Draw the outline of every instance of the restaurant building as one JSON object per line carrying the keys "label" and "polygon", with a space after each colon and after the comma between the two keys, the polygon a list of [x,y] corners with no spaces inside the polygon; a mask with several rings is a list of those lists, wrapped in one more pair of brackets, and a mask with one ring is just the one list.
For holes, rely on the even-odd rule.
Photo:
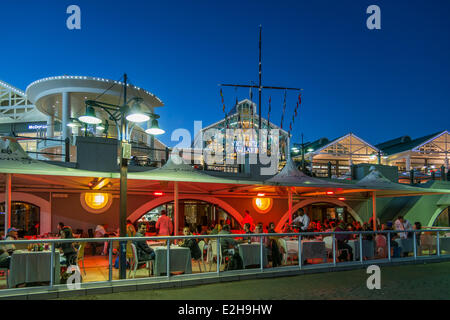
{"label": "restaurant building", "polygon": [[400,182],[410,183],[412,169],[414,182],[425,182],[434,178],[443,179],[441,172],[442,166],[447,174],[449,170],[450,136],[449,130],[445,130],[414,139],[409,136],[404,136],[374,145],[351,133],[331,141],[326,138],[322,138],[302,145],[294,142],[291,153],[296,162],[301,163],[305,158],[306,167],[316,176],[325,177],[330,175],[335,178],[352,178],[351,166],[362,163],[394,166],[398,168]]}
{"label": "restaurant building", "polygon": [[[180,233],[184,225],[209,227],[213,224],[229,221],[234,229],[241,229],[244,211],[248,209],[255,223],[275,222],[278,232],[300,208],[304,208],[312,220],[335,219],[366,221],[373,216],[373,188],[354,186],[369,173],[368,164],[373,164],[382,171],[390,171],[384,164],[389,162],[389,155],[428,153],[422,146],[433,144],[446,148],[438,156],[448,160],[447,131],[412,144],[403,139],[401,152],[393,152],[395,144],[375,146],[352,134],[330,141],[323,139],[306,145],[306,158],[312,160],[312,170],[322,171],[329,161],[335,166],[336,177],[348,171],[351,165],[357,166],[353,181],[345,181],[323,178],[315,182],[316,188],[309,187],[311,177],[301,176],[299,181],[306,181],[294,195],[282,180],[280,185],[266,185],[267,180],[274,178],[257,176],[245,165],[231,167],[184,165],[181,170],[166,162],[168,152],[167,147],[154,138],[143,135],[145,126],[135,126],[132,136],[134,152],[139,151],[140,146],[163,150],[146,154],[158,164],[154,166],[130,167],[127,216],[134,222],[145,217],[150,218],[165,208],[176,223],[176,232]],[[29,162],[36,156],[31,152],[64,153],[65,144],[48,141],[46,147],[37,143],[34,151],[18,137],[20,145],[28,153],[15,159],[33,164],[33,170],[14,168],[16,164],[6,157],[3,163],[2,187],[11,186],[11,224],[27,234],[55,232],[57,224],[62,221],[85,234],[99,224],[107,224],[112,231],[118,227],[119,195],[118,169],[114,152],[118,149],[105,141],[116,141],[117,131],[113,123],[107,132],[94,127],[68,126],[85,111],[84,100],[101,97],[106,102],[119,103],[121,83],[101,78],[62,76],[39,80],[29,85],[25,93],[2,82],[4,116],[12,119],[4,122],[13,128],[28,124],[40,131],[28,133],[23,129],[9,131],[20,135],[33,134],[70,141],[70,161],[35,162]],[[401,213],[419,220],[425,226],[448,221],[449,196],[439,194],[423,196],[419,192],[426,194],[435,189],[449,189],[448,182],[431,181],[417,191],[398,193],[412,200],[403,206],[394,200],[395,193],[379,193],[375,199],[378,217],[384,222]],[[222,120],[203,129],[202,133],[211,128],[220,130],[257,128],[258,119],[255,103],[244,99]],[[262,118],[263,128],[280,130],[280,170],[290,165],[286,152],[289,141],[288,133]],[[254,137],[244,135],[241,141],[234,144],[233,156],[258,152]],[[152,93],[131,85],[128,94],[143,97],[150,110],[162,106],[162,102]],[[220,149],[220,145],[213,138],[203,140],[202,149]],[[97,115],[108,122],[108,115],[100,110]],[[88,143],[97,150],[94,154],[86,147]],[[393,183],[398,177],[386,174]],[[0,219],[0,228],[4,228],[4,219]],[[298,161],[298,154],[294,154],[293,159]],[[6,201],[3,193],[0,202]],[[296,169],[290,173],[297,175]],[[50,157],[37,157],[44,160]]]}

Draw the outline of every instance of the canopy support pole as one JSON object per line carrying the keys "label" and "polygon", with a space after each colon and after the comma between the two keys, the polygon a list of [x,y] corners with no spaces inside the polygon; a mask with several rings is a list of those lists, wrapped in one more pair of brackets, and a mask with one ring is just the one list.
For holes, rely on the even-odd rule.
{"label": "canopy support pole", "polygon": [[178,234],[179,222],[179,210],[178,197],[179,199],[178,193],[179,191],[178,186],[178,182],[174,182],[174,235],[176,235]]}
{"label": "canopy support pole", "polygon": [[5,236],[7,235],[7,231],[11,226],[11,181],[12,181],[10,172],[6,174],[5,187]]}
{"label": "canopy support pole", "polygon": [[373,222],[373,230],[376,231],[377,229],[377,223],[376,200],[376,193],[374,190],[372,193],[372,200],[373,214],[372,218]]}
{"label": "canopy support pole", "polygon": [[292,190],[290,186],[288,189],[288,197],[289,213],[289,223],[291,226],[292,222],[292,216],[293,214],[292,209],[292,205],[293,199]]}

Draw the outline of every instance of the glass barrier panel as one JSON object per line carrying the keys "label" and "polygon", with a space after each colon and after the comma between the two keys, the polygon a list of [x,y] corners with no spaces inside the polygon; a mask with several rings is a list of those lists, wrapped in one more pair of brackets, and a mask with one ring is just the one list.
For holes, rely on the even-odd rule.
{"label": "glass barrier panel", "polygon": [[29,287],[36,287],[49,286],[53,274],[53,284],[56,285],[61,283],[64,279],[61,277],[66,267],[66,260],[56,247],[54,256],[51,250],[51,245],[47,243],[32,243],[30,244],[7,244],[1,246],[0,263],[0,289],[7,289]]}

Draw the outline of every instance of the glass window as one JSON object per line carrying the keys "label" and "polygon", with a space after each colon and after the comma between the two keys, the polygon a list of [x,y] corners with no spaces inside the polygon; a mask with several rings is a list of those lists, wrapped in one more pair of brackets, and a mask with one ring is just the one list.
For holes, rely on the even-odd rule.
{"label": "glass window", "polygon": [[[11,211],[11,227],[19,229],[18,235],[20,239],[21,238],[26,235],[36,235],[40,233],[40,208],[31,204],[23,202],[12,202]],[[1,217],[0,220],[0,230],[4,230],[4,222],[5,203],[3,202],[0,206]]]}
{"label": "glass window", "polygon": [[448,207],[441,212],[441,213],[436,219],[433,225],[433,226],[442,227],[450,227],[450,220],[449,211],[450,207]]}

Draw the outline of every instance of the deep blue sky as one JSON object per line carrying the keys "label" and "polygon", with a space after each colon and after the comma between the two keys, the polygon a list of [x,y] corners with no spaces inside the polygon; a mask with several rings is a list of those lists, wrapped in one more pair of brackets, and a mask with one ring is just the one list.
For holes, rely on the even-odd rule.
{"label": "deep blue sky", "polygon": [[[193,120],[202,120],[205,126],[224,118],[217,83],[246,83],[258,80],[258,25],[263,25],[263,82],[267,85],[303,87],[303,103],[293,131],[295,143],[303,131],[306,141],[324,137],[331,139],[352,132],[374,144],[406,134],[413,138],[449,128],[450,79],[449,38],[450,32],[450,1],[400,0],[279,1],[235,0],[220,1],[204,0],[169,1],[139,0],[116,1],[106,0],[2,0],[0,25],[2,36],[0,79],[23,89],[34,80],[53,75],[86,75],[117,79],[126,71],[134,84],[155,93],[166,105],[160,112],[160,125],[168,132],[160,139],[171,146],[170,135],[174,129],[182,127],[193,131]],[[280,123],[283,92],[267,92],[263,94],[263,116],[267,117],[268,95],[272,95],[272,121]],[[72,4],[80,5],[82,13],[82,30],[72,32],[66,28],[66,8]],[[366,9],[371,3],[381,7],[381,30],[370,31],[366,27]],[[288,127],[298,95],[290,93],[284,127]],[[224,88],[227,110],[234,104],[236,91]],[[249,90],[237,90],[239,100],[247,97]]]}

